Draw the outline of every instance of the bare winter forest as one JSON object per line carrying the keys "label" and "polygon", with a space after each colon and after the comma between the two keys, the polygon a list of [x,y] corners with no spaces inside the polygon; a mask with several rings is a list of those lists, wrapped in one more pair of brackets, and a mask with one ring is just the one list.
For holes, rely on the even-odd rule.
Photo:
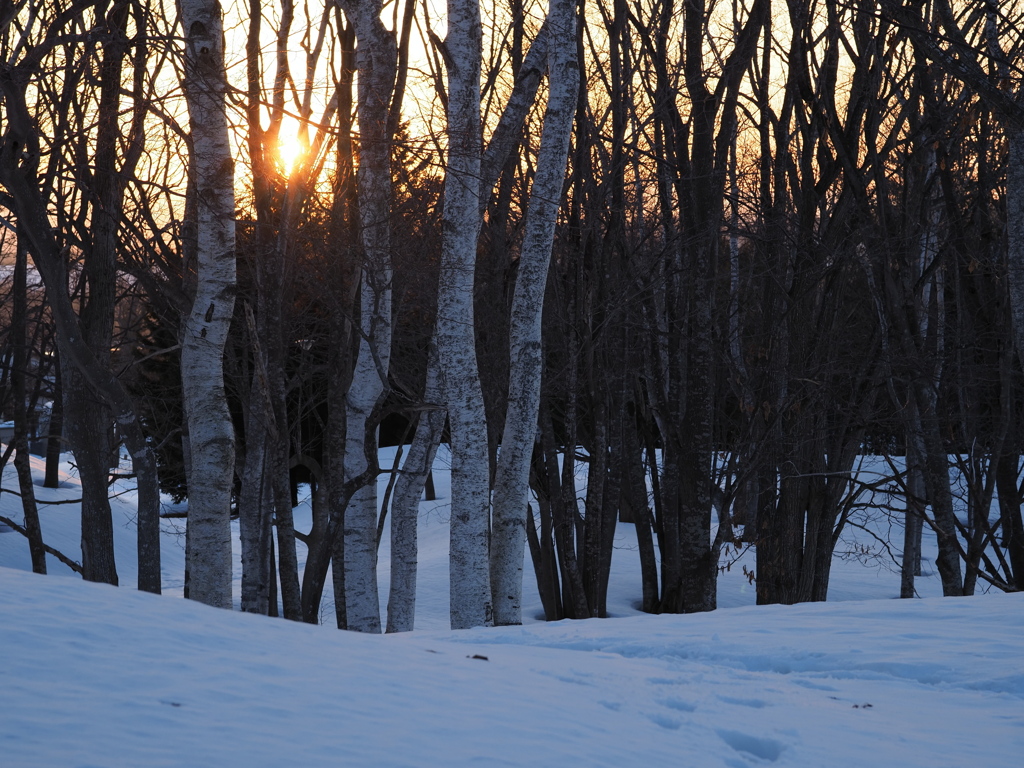
{"label": "bare winter forest", "polygon": [[[37,572],[47,568],[29,464],[29,447],[45,450],[54,483],[61,452],[72,452],[82,485],[82,550],[60,554],[88,580],[118,583],[108,491],[122,445],[138,490],[138,588],[161,591],[160,514],[168,499],[187,502],[186,596],[214,606],[233,606],[231,517],[241,525],[241,609],[316,623],[324,591],[333,589],[339,627],[367,632],[412,630],[416,613],[417,511],[439,443],[451,449],[450,607],[452,628],[522,623],[523,590],[539,590],[547,619],[604,616],[616,528],[633,527],[643,575],[636,596],[651,614],[713,611],[723,546],[757,548],[753,579],[759,604],[826,600],[835,545],[855,510],[868,502],[902,517],[902,596],[914,597],[923,535],[935,538],[943,594],[1024,590],[1024,377],[1024,4],[1010,0],[446,0],[115,0],[0,0],[0,409],[11,425],[0,461],[17,467],[24,518],[2,521],[23,534]],[[383,527],[390,526],[390,593],[383,627],[376,566]],[[298,531],[291,515],[299,483],[313,492],[312,528]],[[868,453],[891,471],[869,481],[853,468]],[[393,466],[379,466],[382,445],[401,445]],[[531,557],[537,583],[523,583],[523,557]]]}

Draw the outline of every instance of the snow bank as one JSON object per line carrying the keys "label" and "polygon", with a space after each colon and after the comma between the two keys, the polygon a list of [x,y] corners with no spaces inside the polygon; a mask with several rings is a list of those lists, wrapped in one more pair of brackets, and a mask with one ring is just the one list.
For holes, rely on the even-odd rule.
{"label": "snow bank", "polygon": [[0,751],[5,766],[241,766],[717,766],[1018,766],[1024,749],[1024,595],[744,608],[688,617],[643,617],[398,636],[366,636],[230,612],[126,590],[0,568]]}

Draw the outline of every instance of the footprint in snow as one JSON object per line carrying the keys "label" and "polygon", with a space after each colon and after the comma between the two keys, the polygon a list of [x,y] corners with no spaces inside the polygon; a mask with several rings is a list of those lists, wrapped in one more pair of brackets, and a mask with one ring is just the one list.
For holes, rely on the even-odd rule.
{"label": "footprint in snow", "polygon": [[756,709],[764,708],[770,705],[769,703],[761,699],[749,698],[741,698],[719,695],[717,698],[724,703],[748,707]]}
{"label": "footprint in snow", "polygon": [[774,739],[754,736],[743,732],[722,729],[715,732],[721,739],[734,750],[742,754],[752,756],[765,761],[774,762],[778,760],[785,748],[784,744]]}

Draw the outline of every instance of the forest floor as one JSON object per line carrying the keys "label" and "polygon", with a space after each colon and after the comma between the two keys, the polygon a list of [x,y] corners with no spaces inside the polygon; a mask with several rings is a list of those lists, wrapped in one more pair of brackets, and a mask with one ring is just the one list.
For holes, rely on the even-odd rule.
{"label": "forest floor", "polygon": [[[6,768],[153,766],[253,768],[261,766],[729,766],[899,766],[1017,768],[1024,753],[1024,595],[991,594],[959,599],[939,599],[932,542],[927,542],[920,600],[898,600],[900,522],[867,505],[837,550],[828,604],[755,607],[753,587],[744,572],[754,566],[753,552],[723,553],[718,612],[686,616],[646,616],[636,609],[640,589],[635,537],[630,527],[619,525],[609,596],[610,619],[545,623],[527,558],[523,627],[447,631],[447,475],[442,454],[435,475],[439,500],[421,504],[417,632],[379,637],[332,630],[333,606],[325,598],[323,626],[310,626],[207,608],[187,601],[84,583],[52,557],[49,571],[72,579],[31,575],[26,541],[16,532],[0,530],[0,762]],[[75,558],[78,544],[77,481],[67,465],[59,489],[38,489],[45,542]],[[134,498],[129,486],[113,501],[121,587],[134,585]],[[163,562],[165,596],[181,595],[184,556],[179,519],[164,521]],[[381,603],[386,605],[389,563],[386,535],[380,561]],[[0,515],[20,519],[19,497],[1,494]],[[295,510],[299,529],[309,526],[308,503]],[[3,487],[16,490],[13,467],[6,468]]]}

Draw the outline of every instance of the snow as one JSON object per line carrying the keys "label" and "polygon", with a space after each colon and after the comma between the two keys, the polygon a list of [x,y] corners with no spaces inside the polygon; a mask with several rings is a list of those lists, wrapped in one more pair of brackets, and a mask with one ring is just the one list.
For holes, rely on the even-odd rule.
{"label": "snow", "polygon": [[[368,636],[219,610],[179,599],[183,554],[178,520],[164,521],[164,597],[128,589],[134,582],[133,495],[128,489],[113,501],[122,589],[82,582],[51,557],[51,576],[30,574],[26,540],[11,530],[0,534],[0,765],[11,768],[150,766],[659,766],[976,766],[1017,768],[1024,753],[1024,595],[989,594],[971,598],[898,601],[899,578],[883,556],[858,560],[836,560],[832,588],[843,600],[821,604],[757,607],[741,566],[754,564],[748,552],[721,577],[719,612],[686,616],[645,616],[633,606],[640,592],[631,530],[620,525],[610,597],[611,619],[544,624],[527,562],[527,623],[520,627],[447,631],[446,477],[435,477],[441,500],[423,504],[417,631],[406,635]],[[67,554],[76,555],[78,507],[71,503],[41,507],[44,538]],[[41,500],[71,500],[78,492],[72,469],[66,465],[61,489],[36,489]],[[19,498],[0,494],[0,514],[20,521]],[[382,603],[387,597],[387,541],[381,547]],[[937,594],[934,576],[922,579],[922,593]],[[10,466],[4,473],[4,489],[16,489]],[[300,528],[309,509],[299,506]]]}

